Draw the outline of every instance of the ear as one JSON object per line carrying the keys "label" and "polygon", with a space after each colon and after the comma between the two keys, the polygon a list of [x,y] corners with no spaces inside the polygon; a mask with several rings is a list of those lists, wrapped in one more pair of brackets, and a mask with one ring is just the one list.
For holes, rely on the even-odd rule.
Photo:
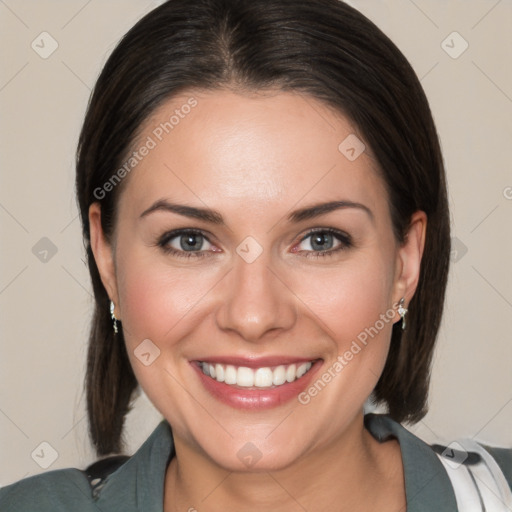
{"label": "ear", "polygon": [[114,260],[114,247],[109,243],[105,237],[101,223],[101,207],[99,202],[95,202],[90,206],[89,211],[90,239],[91,247],[102,282],[110,298],[115,304],[116,310],[114,313],[118,320],[120,321],[117,285]]}
{"label": "ear", "polygon": [[403,296],[405,299],[405,307],[407,307],[415,292],[418,284],[420,272],[422,255],[424,250],[427,221],[427,217],[424,211],[417,211],[411,217],[411,221],[403,243],[399,246],[397,254],[396,267],[395,282],[393,302],[395,305]]}

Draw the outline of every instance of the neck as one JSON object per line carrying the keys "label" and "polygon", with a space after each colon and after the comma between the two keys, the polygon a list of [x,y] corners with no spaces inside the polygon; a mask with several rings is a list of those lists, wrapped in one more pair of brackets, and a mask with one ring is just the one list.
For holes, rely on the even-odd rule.
{"label": "neck", "polygon": [[305,455],[288,467],[277,470],[261,470],[257,472],[231,472],[217,465],[202,453],[197,451],[179,439],[175,438],[176,454],[166,472],[164,506],[164,512],[185,511],[213,512],[231,510],[243,510],[249,512],[260,512],[264,510],[279,510],[284,512],[302,510],[327,510],[348,511],[377,509],[384,512],[383,503],[391,510],[405,509],[405,494],[402,463],[399,445],[395,439],[379,444],[364,427],[362,414],[350,426],[344,433],[330,443],[316,448],[314,452]]}

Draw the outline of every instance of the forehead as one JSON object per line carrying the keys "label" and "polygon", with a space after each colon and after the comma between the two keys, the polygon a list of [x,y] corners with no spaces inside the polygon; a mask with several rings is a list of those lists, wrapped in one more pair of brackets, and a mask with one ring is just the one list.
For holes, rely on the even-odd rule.
{"label": "forehead", "polygon": [[241,93],[219,90],[203,92],[192,91],[173,98],[162,105],[144,125],[133,149],[139,153],[139,159],[129,176],[123,196],[128,196],[130,205],[140,210],[148,207],[150,202],[163,198],[177,198],[197,204],[201,202],[225,210],[241,208],[261,213],[263,207],[275,206],[276,211],[319,200],[347,199],[387,206],[386,192],[368,147],[356,158],[364,144],[353,125],[347,118],[310,96],[289,92]]}

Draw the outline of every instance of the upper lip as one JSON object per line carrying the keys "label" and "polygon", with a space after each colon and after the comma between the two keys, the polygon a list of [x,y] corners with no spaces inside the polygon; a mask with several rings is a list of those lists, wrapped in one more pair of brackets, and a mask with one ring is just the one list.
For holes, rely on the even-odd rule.
{"label": "upper lip", "polygon": [[223,356],[216,356],[195,359],[199,362],[204,362],[212,364],[222,364],[240,367],[256,368],[269,367],[284,365],[298,364],[316,361],[319,358],[305,358],[290,356],[277,356],[255,357],[245,357]]}

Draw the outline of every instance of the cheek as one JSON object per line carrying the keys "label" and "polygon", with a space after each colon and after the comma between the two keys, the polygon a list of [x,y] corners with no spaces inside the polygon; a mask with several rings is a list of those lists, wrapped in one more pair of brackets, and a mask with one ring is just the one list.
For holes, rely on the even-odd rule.
{"label": "cheek", "polygon": [[[181,412],[192,406],[185,401],[187,396],[177,382],[184,382],[182,360],[183,350],[188,345],[179,342],[186,339],[201,312],[201,298],[205,296],[211,287],[211,276],[189,270],[170,268],[161,261],[156,263],[154,255],[150,257],[146,252],[134,250],[129,253],[125,253],[123,259],[117,264],[118,290],[121,308],[123,333],[130,361],[138,382],[153,404],[161,411],[166,411],[170,403],[176,405]],[[148,366],[139,357],[146,352],[151,353]],[[182,415],[173,415],[173,422],[180,426]],[[153,345],[148,345],[145,340],[150,340]]]}
{"label": "cheek", "polygon": [[301,280],[297,294],[311,310],[333,342],[330,359],[325,361],[322,371],[306,390],[298,397],[299,403],[305,406],[306,415],[310,405],[319,413],[329,411],[330,425],[323,428],[321,436],[335,435],[342,425],[360,411],[365,401],[375,387],[384,367],[387,358],[395,314],[392,303],[393,281],[394,270],[390,270],[389,260],[378,256],[369,260],[360,259],[352,264],[343,265],[329,273],[317,274]]}
{"label": "cheek", "polygon": [[178,334],[183,325],[190,322],[190,318],[194,316],[201,299],[208,291],[210,277],[203,272],[190,270],[171,268],[142,252],[132,251],[117,266],[118,286],[122,315],[123,326],[127,343],[132,346],[147,338],[155,341],[158,346],[164,338],[167,343],[179,338]]}
{"label": "cheek", "polygon": [[[305,272],[298,275],[293,286],[301,300],[317,317],[320,323],[335,342],[338,356],[351,348],[353,340],[365,348],[366,356],[382,361],[386,357],[389,338],[395,316],[392,306],[393,278],[393,268],[388,259],[376,253],[372,257],[355,259],[330,270],[323,269],[322,272]],[[379,343],[369,343],[374,340],[379,340]]]}

